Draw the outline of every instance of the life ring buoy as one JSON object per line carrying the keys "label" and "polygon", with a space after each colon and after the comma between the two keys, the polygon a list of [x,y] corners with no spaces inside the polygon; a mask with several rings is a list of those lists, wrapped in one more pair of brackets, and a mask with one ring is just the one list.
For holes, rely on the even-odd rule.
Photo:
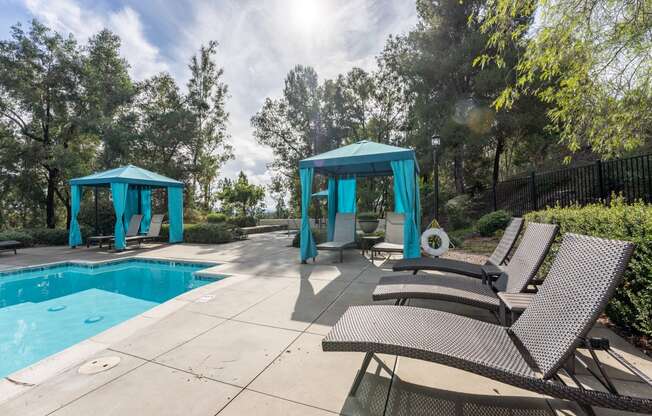
{"label": "life ring buoy", "polygon": [[[429,228],[422,234],[421,239],[421,246],[424,252],[434,257],[438,257],[442,255],[448,251],[450,244],[450,240],[448,236],[444,230],[440,228]],[[441,243],[438,248],[431,247],[429,243],[429,239],[434,236],[440,239]]]}

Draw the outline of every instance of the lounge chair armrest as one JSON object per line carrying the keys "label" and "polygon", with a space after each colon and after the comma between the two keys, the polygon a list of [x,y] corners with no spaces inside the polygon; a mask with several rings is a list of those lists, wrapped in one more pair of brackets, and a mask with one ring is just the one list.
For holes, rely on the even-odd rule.
{"label": "lounge chair armrest", "polygon": [[491,284],[501,276],[504,272],[500,267],[489,264],[481,266],[482,276],[482,282],[485,284]]}

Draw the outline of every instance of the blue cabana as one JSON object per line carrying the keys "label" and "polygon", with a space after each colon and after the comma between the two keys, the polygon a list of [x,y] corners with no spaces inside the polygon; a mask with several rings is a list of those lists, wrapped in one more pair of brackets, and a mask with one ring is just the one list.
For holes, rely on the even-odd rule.
{"label": "blue cabana", "polygon": [[348,213],[356,211],[356,178],[374,176],[394,176],[395,212],[405,213],[404,240],[404,258],[413,258],[420,257],[420,249],[419,245],[421,212],[418,179],[419,170],[414,150],[392,146],[365,140],[305,159],[301,160],[299,164],[302,196],[301,201],[302,216],[300,246],[300,257],[302,262],[317,255],[316,245],[309,225],[308,214],[313,178],[315,174],[320,174],[328,177],[328,229],[327,235],[330,242],[333,238],[336,212]]}
{"label": "blue cabana", "polygon": [[183,183],[165,176],[131,165],[114,169],[71,180],[71,218],[69,234],[69,245],[73,247],[82,244],[80,228],[77,218],[79,211],[83,187],[95,187],[95,198],[97,211],[97,187],[108,187],[111,191],[116,217],[114,233],[115,239],[115,249],[120,250],[125,249],[125,234],[132,215],[137,214],[143,214],[140,232],[147,233],[151,217],[151,190],[157,188],[167,188],[168,203],[169,231],[169,243],[183,242]]}

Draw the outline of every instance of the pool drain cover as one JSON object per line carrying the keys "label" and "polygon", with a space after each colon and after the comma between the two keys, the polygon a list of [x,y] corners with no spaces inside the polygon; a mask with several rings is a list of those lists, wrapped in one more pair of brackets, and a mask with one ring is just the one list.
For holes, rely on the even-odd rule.
{"label": "pool drain cover", "polygon": [[94,359],[80,366],[78,370],[78,374],[91,375],[96,374],[101,372],[106,371],[118,365],[120,361],[120,357],[114,356],[108,356],[110,357],[105,357]]}

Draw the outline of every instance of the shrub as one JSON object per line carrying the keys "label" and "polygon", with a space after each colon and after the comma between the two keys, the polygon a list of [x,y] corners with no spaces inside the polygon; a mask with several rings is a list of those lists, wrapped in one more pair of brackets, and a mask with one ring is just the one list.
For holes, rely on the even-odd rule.
{"label": "shrub", "polygon": [[[318,229],[314,229],[313,227],[312,231],[314,240],[316,244],[319,244],[325,242],[327,238],[327,235],[326,230]],[[299,247],[300,245],[300,233],[296,233],[294,237],[292,242],[292,246],[295,247]]]}
{"label": "shrub", "polygon": [[463,194],[455,197],[447,201],[444,206],[450,227],[453,229],[457,229],[467,227],[470,223],[470,215],[472,208],[472,203],[471,198],[467,195]]}
{"label": "shrub", "polygon": [[611,321],[636,333],[652,336],[652,205],[638,203],[626,205],[621,198],[615,198],[609,207],[599,204],[595,204],[583,207],[575,207],[563,208],[557,207],[530,213],[525,216],[526,220],[547,223],[557,223],[560,227],[560,233],[556,243],[551,250],[552,254],[556,253],[562,235],[569,232],[613,239],[626,240],[635,243],[636,247],[625,274],[623,283],[619,287],[606,309],[607,314]]}
{"label": "shrub", "polygon": [[0,233],[0,241],[14,240],[22,243],[25,247],[29,247],[34,245],[34,238],[28,233],[23,230],[6,230],[1,232]]}
{"label": "shrub", "polygon": [[224,243],[232,241],[234,238],[231,228],[224,224],[201,223],[186,227],[184,230],[184,241],[190,243],[202,243],[207,244]]}
{"label": "shrub", "polygon": [[228,223],[234,226],[241,227],[252,227],[257,225],[256,219],[254,217],[250,216],[236,216],[228,219]]}
{"label": "shrub", "polygon": [[483,216],[477,221],[475,227],[478,232],[481,236],[488,237],[495,235],[496,232],[500,230],[504,230],[507,226],[511,220],[511,215],[507,212],[503,210],[498,210]]}
{"label": "shrub", "polygon": [[[98,233],[105,235],[114,235],[115,215],[113,204],[108,198],[108,196],[104,197],[98,198]],[[77,218],[80,225],[83,229],[85,227],[94,231],[95,229],[95,208],[94,201],[83,201]]]}
{"label": "shrub", "polygon": [[65,229],[34,228],[22,230],[32,236],[34,244],[48,245],[52,246],[63,245],[67,245],[69,232]]}
{"label": "shrub", "polygon": [[[225,243],[233,241],[235,232],[232,227],[225,224],[203,223],[197,224],[184,224],[184,242],[187,243],[214,244]],[[169,224],[163,224],[161,229],[160,238],[163,242],[169,240]]]}
{"label": "shrub", "polygon": [[222,223],[227,222],[228,217],[225,214],[221,213],[211,213],[209,214],[208,214],[206,219],[208,223]]}
{"label": "shrub", "polygon": [[204,221],[205,217],[203,213],[199,210],[194,208],[188,207],[187,206],[184,210],[184,222],[189,223],[200,223]]}

